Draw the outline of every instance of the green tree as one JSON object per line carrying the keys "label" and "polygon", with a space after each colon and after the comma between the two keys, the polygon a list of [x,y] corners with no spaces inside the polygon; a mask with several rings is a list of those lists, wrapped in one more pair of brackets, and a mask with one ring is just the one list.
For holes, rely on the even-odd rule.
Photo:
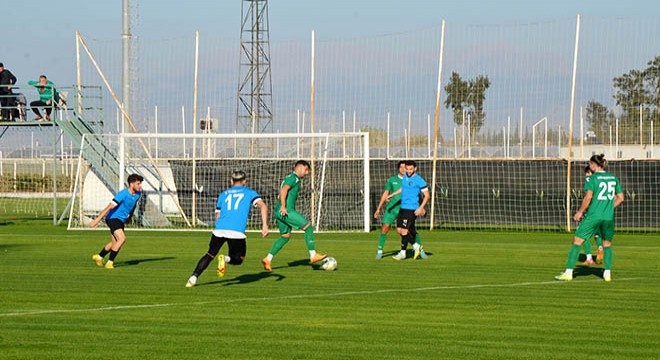
{"label": "green tree", "polygon": [[[645,133],[649,131],[651,121],[660,121],[660,56],[656,56],[653,60],[649,61],[646,68],[642,70],[634,69],[620,76],[613,78],[614,93],[613,97],[617,106],[621,108],[619,138],[622,143],[638,143],[639,139],[640,109]],[[601,139],[605,138],[609,127],[614,123],[615,116],[613,111],[593,99],[587,107],[586,116],[591,128]]]}
{"label": "green tree", "polygon": [[482,75],[478,75],[475,79],[466,81],[462,79],[458,73],[452,72],[449,83],[444,88],[447,95],[445,102],[445,108],[451,108],[454,122],[458,125],[462,125],[464,117],[463,111],[466,110],[470,118],[470,133],[472,137],[483,127],[486,115],[484,111],[485,94],[490,85],[489,77]]}
{"label": "green tree", "polygon": [[588,130],[593,131],[598,139],[604,141],[609,135],[609,127],[611,124],[611,114],[607,107],[598,102],[592,100],[587,104],[586,111],[586,115],[585,119],[589,125]]}

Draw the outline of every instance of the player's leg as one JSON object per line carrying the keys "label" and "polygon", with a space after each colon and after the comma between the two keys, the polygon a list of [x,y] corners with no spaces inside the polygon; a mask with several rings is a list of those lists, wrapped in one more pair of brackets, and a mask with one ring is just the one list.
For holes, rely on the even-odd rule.
{"label": "player's leg", "polygon": [[409,236],[410,238],[411,236],[414,243],[414,238],[410,233],[409,228],[414,223],[410,220],[414,217],[414,212],[410,210],[406,210],[402,209],[399,213],[397,220],[397,231],[401,237],[401,248],[398,254],[392,257],[396,260],[403,260],[406,258],[406,254],[407,246],[410,242]]}
{"label": "player's leg", "polygon": [[310,263],[321,261],[328,256],[324,254],[317,254],[316,250],[316,246],[314,234],[314,228],[311,224],[308,219],[303,216],[303,215],[296,211],[289,211],[287,218],[287,222],[294,228],[298,228],[304,231],[304,239],[309,252],[310,259]]}
{"label": "player's leg", "polygon": [[381,232],[379,236],[378,248],[377,252],[376,259],[382,258],[382,254],[387,235],[391,227],[391,225],[396,223],[396,219],[398,215],[399,210],[398,208],[391,210],[386,209],[383,215]]}
{"label": "player's leg", "polygon": [[273,258],[282,248],[290,239],[291,233],[292,228],[290,224],[278,215],[277,214],[275,218],[280,232],[280,236],[273,244],[269,252],[266,257],[262,258],[261,261],[266,271],[272,271],[271,263]]}
{"label": "player's leg", "polygon": [[596,233],[598,234],[593,235],[597,245],[597,251],[596,264],[602,264],[603,262],[604,253],[603,242],[601,238],[600,234]]}
{"label": "player's leg", "polygon": [[120,250],[126,240],[126,236],[124,230],[124,224],[121,220],[115,219],[111,219],[107,222],[111,230],[112,238],[112,244],[110,248],[110,253],[109,258],[105,265],[105,269],[114,269],[114,261]]}
{"label": "player's leg", "polygon": [[593,259],[592,258],[592,248],[589,239],[587,239],[582,243],[582,248],[586,256],[586,259],[584,263],[586,265],[590,265],[594,263]]}
{"label": "player's leg", "polygon": [[383,223],[381,229],[381,231],[379,235],[377,252],[376,259],[381,259],[384,247],[385,242],[387,237],[387,233],[388,233],[391,226],[390,224]]}
{"label": "player's leg", "polygon": [[591,238],[595,232],[595,230],[598,225],[598,221],[589,221],[588,217],[587,219],[583,220],[576,230],[572,244],[567,257],[566,268],[564,272],[554,278],[557,280],[568,281],[573,280],[573,270],[579,256],[580,248],[585,240]]}
{"label": "player's leg", "polygon": [[409,231],[410,234],[408,238],[408,241],[412,246],[414,250],[414,254],[413,259],[414,260],[418,259],[420,257],[423,250],[423,245],[422,247],[421,243],[417,242],[418,234],[415,225],[414,220]]}
{"label": "player's leg", "polygon": [[228,239],[228,246],[229,248],[228,252],[228,256],[225,256],[225,260],[227,264],[235,265],[237,266],[242,264],[246,256],[246,239]]}
{"label": "player's leg", "polygon": [[116,229],[120,228],[121,222],[116,219],[111,219],[106,222],[110,230],[111,238],[110,242],[106,243],[102,249],[99,253],[92,256],[92,260],[99,266],[103,266],[103,260],[106,255],[110,252],[113,244],[114,238],[113,234]]}
{"label": "player's leg", "polygon": [[193,272],[186,285],[186,287],[193,287],[196,283],[198,277],[200,276],[213,260],[215,258],[226,239],[217,237],[215,235],[211,235],[211,238],[209,242],[209,247],[207,253],[201,257],[196,266]]}
{"label": "player's leg", "polygon": [[604,266],[603,279],[608,282],[611,281],[611,271],[613,260],[613,254],[612,243],[614,235],[614,221],[607,221],[602,224],[600,233],[602,236],[603,250],[604,254],[603,258],[604,262]]}

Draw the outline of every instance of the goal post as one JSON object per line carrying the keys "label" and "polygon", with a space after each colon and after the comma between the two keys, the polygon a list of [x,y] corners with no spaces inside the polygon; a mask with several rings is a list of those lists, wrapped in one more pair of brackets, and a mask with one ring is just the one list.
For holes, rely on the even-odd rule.
{"label": "goal post", "polygon": [[[343,133],[231,134],[153,134],[86,135],[86,144],[103,143],[107,149],[101,162],[92,158],[102,156],[89,145],[82,146],[72,211],[69,221],[69,229],[83,229],[109,202],[118,188],[112,186],[113,173],[99,168],[99,163],[113,163],[115,178],[125,179],[129,173],[139,173],[144,177],[142,198],[128,227],[149,230],[208,230],[213,227],[215,206],[219,194],[230,186],[229,178],[233,170],[242,169],[248,173],[248,186],[257,191],[269,207],[269,223],[272,229],[276,228],[273,213],[282,179],[292,172],[296,161],[302,159],[315,164],[314,181],[305,178],[296,205],[297,210],[315,223],[315,227],[321,231],[370,231],[369,168],[369,137],[367,132]],[[248,219],[248,231],[260,230],[260,215],[254,210]],[[188,225],[183,217],[190,218],[193,213],[197,218]],[[164,182],[170,184],[172,195],[163,187]],[[119,164],[124,164],[125,172],[120,176]],[[156,162],[152,165],[146,150]],[[110,159],[123,153],[123,159]],[[317,157],[310,162],[312,153]],[[191,152],[194,144],[197,152]],[[354,143],[359,146],[345,146]]]}

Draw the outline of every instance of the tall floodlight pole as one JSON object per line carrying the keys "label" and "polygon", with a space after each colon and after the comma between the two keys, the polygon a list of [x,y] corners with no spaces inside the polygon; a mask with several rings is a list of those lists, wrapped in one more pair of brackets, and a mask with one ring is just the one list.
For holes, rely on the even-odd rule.
{"label": "tall floodlight pole", "polygon": [[273,119],[272,106],[272,86],[270,66],[269,30],[268,11],[268,0],[243,0],[241,8],[242,17],[241,26],[241,38],[240,49],[241,57],[239,67],[236,128],[237,131],[261,133],[266,132],[270,127]]}

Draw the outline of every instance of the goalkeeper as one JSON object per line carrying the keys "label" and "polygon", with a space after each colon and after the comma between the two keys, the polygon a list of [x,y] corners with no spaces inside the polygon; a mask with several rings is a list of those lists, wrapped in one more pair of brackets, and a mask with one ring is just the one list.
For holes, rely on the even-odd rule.
{"label": "goalkeeper", "polygon": [[293,172],[284,178],[280,186],[280,191],[275,209],[275,218],[279,228],[280,236],[273,244],[267,256],[261,260],[265,270],[272,271],[271,263],[273,258],[290,239],[292,229],[297,228],[304,231],[304,237],[309,253],[311,264],[322,260],[328,256],[316,253],[315,248],[314,229],[310,222],[300,213],[296,210],[295,205],[301,185],[301,181],[309,172],[310,168],[310,164],[303,160],[298,160],[295,165]]}

